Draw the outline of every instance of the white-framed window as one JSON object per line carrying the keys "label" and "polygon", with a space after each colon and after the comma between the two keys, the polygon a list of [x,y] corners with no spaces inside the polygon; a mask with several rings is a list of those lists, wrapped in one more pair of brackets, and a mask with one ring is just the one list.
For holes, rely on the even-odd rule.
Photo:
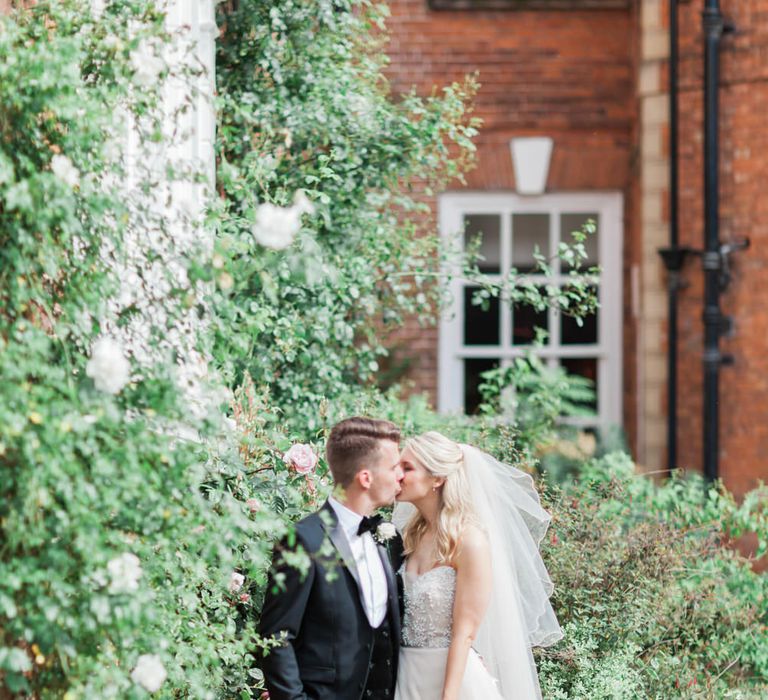
{"label": "white-framed window", "polygon": [[[573,421],[586,427],[622,425],[622,273],[623,199],[620,193],[575,193],[522,196],[511,193],[459,193],[445,193],[439,197],[439,225],[442,238],[467,243],[482,233],[480,270],[500,281],[513,267],[536,283],[566,286],[570,277],[566,263],[554,260],[551,277],[535,272],[534,250],[552,259],[561,241],[571,242],[571,234],[591,218],[597,224],[597,233],[588,237],[586,247],[589,257],[584,266],[598,265],[602,269],[597,281],[599,310],[580,326],[570,317],[553,309],[537,312],[533,307],[492,299],[487,311],[471,303],[476,288],[456,275],[451,284],[453,307],[440,324],[438,403],[440,412],[474,412],[479,401],[480,375],[491,368],[508,364],[515,358],[532,351],[551,367],[561,366],[570,374],[585,376],[595,382],[595,418],[577,418]],[[533,348],[534,327],[544,328],[548,334],[545,345]]]}

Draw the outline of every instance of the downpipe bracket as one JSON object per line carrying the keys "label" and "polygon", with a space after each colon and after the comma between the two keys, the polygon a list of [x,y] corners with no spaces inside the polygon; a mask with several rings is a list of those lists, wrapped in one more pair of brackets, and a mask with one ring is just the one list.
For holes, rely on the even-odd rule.
{"label": "downpipe bracket", "polygon": [[718,279],[720,292],[725,291],[732,280],[731,267],[731,258],[732,254],[748,249],[750,245],[750,240],[747,236],[720,245],[716,251],[697,249],[685,246],[670,248],[661,248],[657,250],[661,257],[667,271],[671,273],[680,273],[688,257],[695,256],[702,258],[702,267],[704,271],[715,271],[719,273]]}
{"label": "downpipe bracket", "polygon": [[709,350],[704,352],[703,357],[703,362],[706,367],[716,370],[719,366],[726,366],[731,367],[735,365],[735,357],[730,353],[721,353],[717,350]]}
{"label": "downpipe bracket", "polygon": [[719,308],[706,308],[703,313],[703,320],[705,327],[716,328],[719,336],[723,336],[732,335],[734,328],[733,317],[722,313]]}

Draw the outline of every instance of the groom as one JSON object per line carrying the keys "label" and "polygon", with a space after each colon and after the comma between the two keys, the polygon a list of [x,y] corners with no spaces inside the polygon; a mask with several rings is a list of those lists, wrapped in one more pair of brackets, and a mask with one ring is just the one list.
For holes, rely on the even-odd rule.
{"label": "groom", "polygon": [[[271,649],[261,665],[271,700],[387,700],[394,697],[399,647],[400,625],[395,578],[386,551],[373,539],[381,516],[370,517],[377,508],[393,503],[403,477],[399,456],[400,430],[391,422],[353,416],[333,427],[327,441],[326,454],[335,487],[334,493],[319,511],[298,522],[295,528],[296,542],[309,555],[311,562],[306,576],[285,563],[281,553],[290,549],[285,539],[276,547],[261,616],[260,635],[282,638],[283,644]],[[333,548],[321,546],[329,540]]]}

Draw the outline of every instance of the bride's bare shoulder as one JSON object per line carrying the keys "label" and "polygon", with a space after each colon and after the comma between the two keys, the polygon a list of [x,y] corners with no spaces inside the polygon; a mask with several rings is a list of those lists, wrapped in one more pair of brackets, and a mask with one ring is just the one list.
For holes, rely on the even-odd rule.
{"label": "bride's bare shoulder", "polygon": [[475,560],[479,557],[490,557],[490,548],[488,538],[486,533],[482,528],[475,524],[468,524],[464,528],[460,537],[457,564],[463,559],[468,559]]}

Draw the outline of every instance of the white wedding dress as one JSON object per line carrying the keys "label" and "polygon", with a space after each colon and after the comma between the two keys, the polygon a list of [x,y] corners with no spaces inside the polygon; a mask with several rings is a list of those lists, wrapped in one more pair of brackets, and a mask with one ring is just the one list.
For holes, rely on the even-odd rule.
{"label": "white wedding dress", "polygon": [[[451,566],[439,566],[419,575],[407,573],[404,563],[399,572],[404,582],[404,613],[398,675],[395,700],[441,700],[448,653],[451,640],[452,618],[456,584],[456,572]],[[473,648],[469,654],[460,694],[461,700],[503,700],[495,680],[486,669],[478,653]],[[535,696],[522,694],[517,696],[522,699]]]}
{"label": "white wedding dress", "polygon": [[[532,650],[536,646],[550,646],[562,638],[562,632],[549,600],[553,585],[538,549],[552,517],[543,509],[532,476],[469,445],[461,445],[473,508],[488,537],[492,558],[492,587],[488,608],[469,655],[459,696],[460,700],[542,700],[537,669]],[[456,589],[456,571],[450,566],[439,566],[419,576],[407,572],[405,563],[399,571],[404,583],[404,615],[395,700],[441,700],[448,653],[451,642],[453,611]],[[411,503],[397,503],[392,520],[402,533],[416,511]]]}

